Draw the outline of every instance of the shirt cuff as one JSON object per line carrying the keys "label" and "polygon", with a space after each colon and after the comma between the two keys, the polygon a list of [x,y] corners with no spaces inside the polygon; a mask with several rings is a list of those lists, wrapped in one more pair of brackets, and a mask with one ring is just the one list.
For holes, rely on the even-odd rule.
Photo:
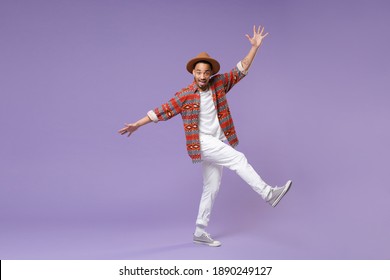
{"label": "shirt cuff", "polygon": [[244,69],[240,60],[237,64],[237,67],[242,74],[247,75],[248,73],[248,69],[246,72]]}
{"label": "shirt cuff", "polygon": [[157,116],[153,110],[150,110],[147,114],[148,117],[155,123],[157,123],[159,121]]}

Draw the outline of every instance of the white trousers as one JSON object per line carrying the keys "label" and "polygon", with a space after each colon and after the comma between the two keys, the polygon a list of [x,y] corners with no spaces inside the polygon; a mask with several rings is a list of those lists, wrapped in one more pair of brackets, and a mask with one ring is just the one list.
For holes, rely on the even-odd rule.
{"label": "white trousers", "polygon": [[196,224],[204,227],[208,225],[213,205],[221,183],[223,167],[226,167],[234,171],[256,192],[264,199],[269,195],[271,188],[270,186],[266,184],[248,162],[244,154],[236,150],[229,145],[212,136],[206,135],[200,135],[201,149],[202,164],[203,178],[203,189]]}

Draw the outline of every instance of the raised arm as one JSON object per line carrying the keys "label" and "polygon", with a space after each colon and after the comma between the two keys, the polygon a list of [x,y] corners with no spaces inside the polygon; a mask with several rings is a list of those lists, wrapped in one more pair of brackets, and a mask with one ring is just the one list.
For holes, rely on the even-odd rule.
{"label": "raised arm", "polygon": [[256,31],[256,26],[254,26],[253,29],[253,37],[250,37],[247,33],[246,36],[251,44],[251,48],[249,52],[245,58],[241,61],[242,67],[243,67],[245,72],[249,70],[249,68],[253,61],[255,57],[257,52],[261,45],[263,40],[269,33],[264,33],[264,27],[259,26]]}

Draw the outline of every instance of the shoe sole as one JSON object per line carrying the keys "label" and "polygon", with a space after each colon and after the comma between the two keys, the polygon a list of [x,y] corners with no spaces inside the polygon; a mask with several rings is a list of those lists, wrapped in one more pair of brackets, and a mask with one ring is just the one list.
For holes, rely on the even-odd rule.
{"label": "shoe sole", "polygon": [[290,179],[286,184],[284,189],[283,191],[275,201],[273,202],[272,207],[276,207],[277,205],[284,196],[288,191],[290,188],[292,184],[292,182]]}
{"label": "shoe sole", "polygon": [[196,240],[192,241],[196,244],[206,245],[212,247],[220,247],[221,245],[221,243],[213,244],[214,243],[209,243],[198,241],[194,241]]}

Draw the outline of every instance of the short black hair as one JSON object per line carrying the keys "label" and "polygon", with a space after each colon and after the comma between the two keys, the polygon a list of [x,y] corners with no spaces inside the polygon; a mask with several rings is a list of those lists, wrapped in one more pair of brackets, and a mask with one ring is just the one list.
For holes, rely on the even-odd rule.
{"label": "short black hair", "polygon": [[213,70],[212,64],[209,62],[205,60],[201,60],[195,63],[193,68],[195,69],[196,65],[199,63],[204,63],[209,65],[211,70]]}

